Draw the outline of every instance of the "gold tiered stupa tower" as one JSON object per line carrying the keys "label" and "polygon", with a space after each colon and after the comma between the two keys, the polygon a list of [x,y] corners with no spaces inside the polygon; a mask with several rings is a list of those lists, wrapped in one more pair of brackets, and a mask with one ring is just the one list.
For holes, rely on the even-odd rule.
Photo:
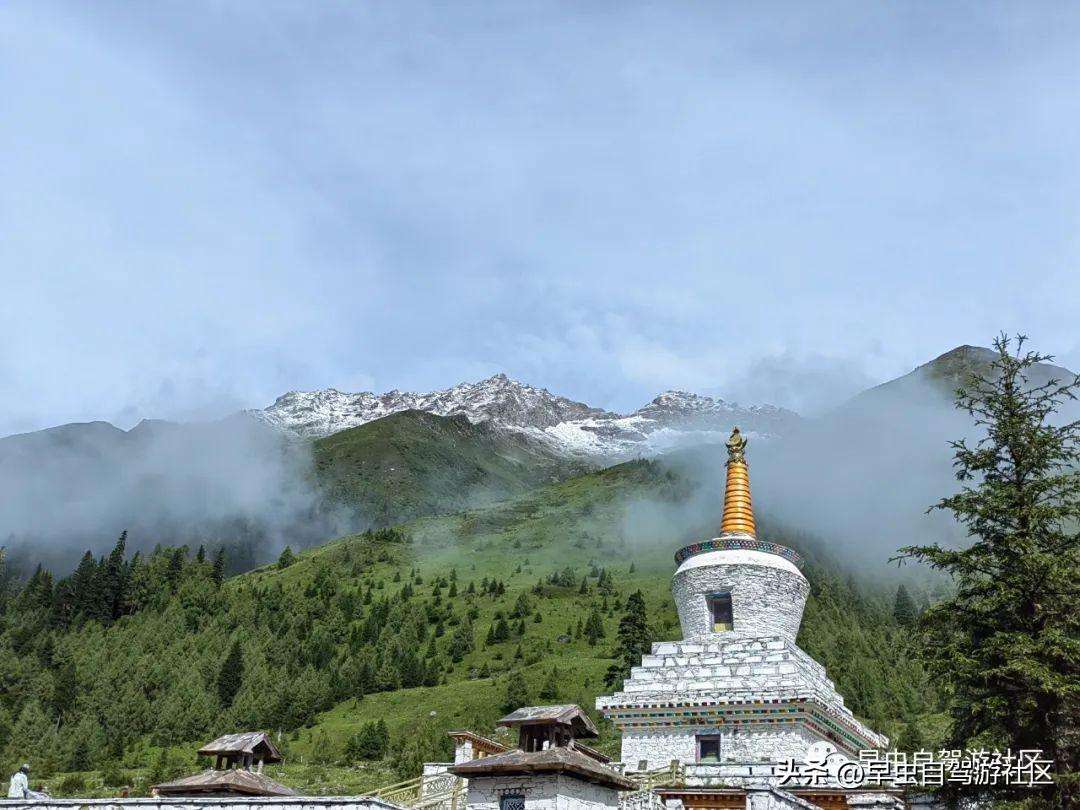
{"label": "gold tiered stupa tower", "polygon": [[728,455],[725,492],[720,534],[742,534],[756,537],[756,530],[751,498],[748,470],[745,455],[747,440],[740,432],[739,427],[735,427],[727,443]]}

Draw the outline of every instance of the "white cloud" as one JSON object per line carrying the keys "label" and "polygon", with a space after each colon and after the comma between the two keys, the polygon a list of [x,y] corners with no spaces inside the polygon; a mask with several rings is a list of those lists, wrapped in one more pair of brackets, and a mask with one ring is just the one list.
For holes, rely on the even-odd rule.
{"label": "white cloud", "polygon": [[0,433],[75,419],[178,415],[265,404],[286,389],[319,387],[432,388],[502,370],[605,407],[631,410],[665,387],[695,388],[738,398],[779,397],[812,409],[847,385],[894,376],[959,343],[985,343],[999,329],[1029,331],[1039,348],[1074,356],[1080,137],[1073,89],[1080,77],[1075,51],[1080,12],[1028,7],[997,12],[945,6],[922,14],[858,3],[822,7],[621,5],[618,10],[554,5],[491,11],[489,4],[325,4],[317,10],[270,2],[256,6],[80,5],[16,2],[0,6],[0,89],[7,125],[0,128],[0,310],[5,396]]}

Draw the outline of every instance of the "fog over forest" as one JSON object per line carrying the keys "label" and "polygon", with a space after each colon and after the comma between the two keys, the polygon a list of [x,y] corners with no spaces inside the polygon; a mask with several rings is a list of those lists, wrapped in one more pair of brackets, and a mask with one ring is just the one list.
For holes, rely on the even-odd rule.
{"label": "fog over forest", "polygon": [[[63,571],[87,548],[101,553],[126,529],[130,547],[147,549],[158,543],[229,547],[235,571],[272,559],[285,546],[306,547],[377,523],[372,517],[326,501],[314,473],[311,444],[288,437],[245,415],[214,422],[185,424],[146,421],[126,433],[106,423],[67,426],[0,440],[0,534],[17,569],[44,561]],[[948,384],[917,373],[865,392],[821,416],[804,420],[799,429],[782,439],[751,439],[749,457],[754,504],[766,530],[771,526],[815,536],[837,560],[854,570],[887,575],[887,562],[900,546],[931,541],[962,542],[964,536],[948,514],[926,509],[957,488],[948,441],[975,435],[969,415],[954,409]],[[668,454],[663,460],[694,484],[690,498],[678,504],[627,503],[624,533],[635,542],[657,542],[656,537],[708,536],[718,522],[724,485],[724,445],[714,444]]]}

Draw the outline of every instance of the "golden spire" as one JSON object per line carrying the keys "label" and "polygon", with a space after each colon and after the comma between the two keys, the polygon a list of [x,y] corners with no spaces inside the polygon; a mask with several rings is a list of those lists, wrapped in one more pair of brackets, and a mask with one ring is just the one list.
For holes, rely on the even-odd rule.
{"label": "golden spire", "polygon": [[726,444],[728,451],[727,472],[723,514],[720,530],[721,535],[732,533],[745,534],[756,537],[755,523],[751,499],[748,470],[745,457],[745,449],[747,441],[736,426]]}

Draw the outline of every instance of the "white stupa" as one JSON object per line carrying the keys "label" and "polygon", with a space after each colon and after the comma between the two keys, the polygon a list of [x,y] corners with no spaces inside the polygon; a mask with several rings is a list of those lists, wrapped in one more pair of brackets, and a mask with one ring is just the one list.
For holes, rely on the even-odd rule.
{"label": "white stupa", "polygon": [[809,588],[798,554],[786,547],[757,539],[744,451],[746,442],[736,427],[728,444],[727,484],[720,536],[679,550],[672,587],[684,640],[655,643],[620,691],[597,699],[596,707],[622,731],[621,760],[628,771],[653,770],[677,761],[685,764],[724,763],[774,765],[790,758],[800,761],[827,745],[854,759],[862,749],[883,749],[889,741],[854,718],[823,667],[795,644]]}

